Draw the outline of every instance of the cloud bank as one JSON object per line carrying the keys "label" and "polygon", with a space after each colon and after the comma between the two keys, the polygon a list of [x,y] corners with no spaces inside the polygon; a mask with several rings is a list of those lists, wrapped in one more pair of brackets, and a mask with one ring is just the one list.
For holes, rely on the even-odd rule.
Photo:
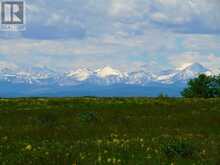
{"label": "cloud bank", "polygon": [[23,32],[11,33],[13,32],[1,32],[0,37],[0,61],[13,62],[23,65],[32,65],[39,64],[59,68],[67,69],[81,67],[97,67],[109,65],[126,70],[133,69],[137,69],[143,65],[148,66],[148,70],[158,70],[172,67],[195,61],[208,65],[215,69],[219,68],[218,63],[220,63],[220,0],[153,0],[149,1],[143,0],[110,0],[106,1],[100,0],[32,0],[27,2],[27,30]]}

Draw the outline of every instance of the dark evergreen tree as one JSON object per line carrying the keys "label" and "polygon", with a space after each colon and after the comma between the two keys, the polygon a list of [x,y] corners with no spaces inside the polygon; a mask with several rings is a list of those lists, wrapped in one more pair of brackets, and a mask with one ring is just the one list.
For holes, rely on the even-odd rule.
{"label": "dark evergreen tree", "polygon": [[201,98],[207,98],[220,97],[220,76],[206,76],[205,74],[201,74],[196,78],[189,81],[187,86],[181,93],[183,97],[190,98],[194,97]]}

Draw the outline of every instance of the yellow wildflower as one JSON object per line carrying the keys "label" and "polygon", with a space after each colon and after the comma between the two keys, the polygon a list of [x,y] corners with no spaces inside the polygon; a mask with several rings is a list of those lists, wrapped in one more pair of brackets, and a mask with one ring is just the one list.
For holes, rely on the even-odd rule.
{"label": "yellow wildflower", "polygon": [[111,162],[111,158],[108,158],[107,161],[109,164]]}
{"label": "yellow wildflower", "polygon": [[113,143],[118,144],[120,143],[120,140],[118,139],[113,139]]}
{"label": "yellow wildflower", "polygon": [[1,138],[5,141],[9,140],[8,139],[8,138],[9,137],[5,136]]}
{"label": "yellow wildflower", "polygon": [[31,146],[30,144],[26,146],[25,149],[25,150],[30,151],[32,150],[32,144]]}
{"label": "yellow wildflower", "polygon": [[98,162],[100,163],[102,160],[102,158],[100,154],[98,157]]}
{"label": "yellow wildflower", "polygon": [[85,157],[86,157],[84,153],[80,153],[80,156],[81,160],[85,159]]}

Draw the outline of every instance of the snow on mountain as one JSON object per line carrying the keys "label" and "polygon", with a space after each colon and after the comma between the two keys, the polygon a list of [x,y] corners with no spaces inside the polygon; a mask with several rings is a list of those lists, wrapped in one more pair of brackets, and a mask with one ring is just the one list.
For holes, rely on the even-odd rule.
{"label": "snow on mountain", "polygon": [[205,72],[209,70],[202,65],[198,63],[193,63],[189,65],[184,68],[180,69],[183,71],[189,71],[198,73],[201,72]]}
{"label": "snow on mountain", "polygon": [[157,82],[158,80],[159,82],[168,84],[173,83],[172,78],[177,74],[175,73],[171,73],[173,74],[161,75],[157,78]]}
{"label": "snow on mountain", "polygon": [[26,73],[31,75],[37,79],[46,79],[48,78],[57,76],[58,73],[49,68],[45,66],[41,66],[43,67],[32,67],[26,68],[24,72],[22,73],[25,73],[26,71]]}
{"label": "snow on mountain", "polygon": [[93,77],[90,79],[90,83],[93,83],[99,85],[108,85],[121,84],[123,83],[124,85],[127,78],[127,73],[123,73],[116,69],[114,69],[108,66],[106,66],[106,67],[95,70],[94,73]]}
{"label": "snow on mountain", "polygon": [[44,67],[31,67],[23,68],[23,70],[19,72],[16,73],[17,78],[29,84],[44,85],[48,85],[53,84],[55,80],[59,77],[59,73],[58,73],[47,67],[43,66]]}
{"label": "snow on mountain", "polygon": [[86,68],[82,68],[84,69],[79,69],[75,71],[70,71],[72,72],[67,73],[67,77],[69,77],[75,79],[79,81],[84,81],[90,78],[90,76],[94,73],[92,71]]}
{"label": "snow on mountain", "polygon": [[[96,70],[92,70],[85,68],[81,68],[64,73],[59,71],[54,71],[46,67],[28,67],[30,68],[21,67],[11,64],[0,62],[0,83],[1,91],[0,95],[4,97],[7,96],[11,97],[18,96],[72,96],[85,95],[116,96],[120,95],[125,96],[157,96],[160,92],[165,92],[170,95],[175,96],[179,96],[180,91],[185,87],[186,82],[190,79],[195,77],[202,73],[208,75],[212,75],[218,71],[213,72],[198,63],[191,64],[181,68],[170,70],[166,70],[156,74],[146,71],[146,68],[143,68],[138,71],[134,71],[129,73],[123,72],[107,66]],[[15,86],[16,90],[14,91]]]}
{"label": "snow on mountain", "polygon": [[144,85],[155,80],[155,75],[152,74],[148,72],[142,70],[140,71],[132,72],[129,74],[127,84],[140,85]]}
{"label": "snow on mountain", "polygon": [[0,61],[0,71],[4,70],[5,69],[14,70],[18,68],[16,65],[11,63]]}
{"label": "snow on mountain", "polygon": [[42,79],[43,80],[49,79],[51,80],[52,78],[56,78],[57,73],[45,67],[31,67],[25,68],[27,67],[21,67],[11,64],[0,62],[0,80],[2,81],[6,81],[11,83],[15,83],[34,84],[40,84]]}
{"label": "snow on mountain", "polygon": [[185,68],[184,68],[181,70],[171,78],[173,79],[171,80],[176,81],[186,81],[193,78],[198,76],[200,74],[212,75],[212,72],[211,71],[200,64],[198,63],[194,63],[190,65]]}
{"label": "snow on mountain", "polygon": [[101,78],[106,78],[107,77],[114,76],[123,77],[123,74],[118,70],[112,68],[108,66],[105,67],[101,69],[97,69],[95,72],[96,75]]}
{"label": "snow on mountain", "polygon": [[118,83],[120,83],[125,79],[126,75],[125,73],[121,73],[120,71],[107,66],[108,67],[101,68],[93,71],[89,69],[86,68],[80,69],[73,71],[67,73],[66,76],[65,82],[71,84],[70,80],[71,82],[75,84],[83,83],[95,84],[100,85],[110,85]]}
{"label": "snow on mountain", "polygon": [[180,69],[168,70],[163,71],[156,75],[149,72],[143,69],[142,70],[129,73],[122,72],[118,70],[108,66],[95,70],[91,70],[86,68],[82,68],[65,73],[61,74],[54,71],[46,67],[38,67],[22,68],[15,65],[0,62],[0,81],[4,81],[12,83],[22,83],[32,85],[32,84],[43,85],[49,85],[56,84],[62,86],[73,86],[81,84],[107,85],[123,84],[132,85],[136,85],[145,86],[151,83],[172,84],[178,82],[185,82],[192,78],[197,76],[202,73],[204,74],[211,75],[214,73],[197,62],[186,66]]}
{"label": "snow on mountain", "polygon": [[162,83],[169,84],[170,84],[181,81],[181,82],[185,82],[188,81],[188,80],[198,76],[200,74],[213,75],[213,72],[201,65],[202,64],[196,63],[192,63],[194,64],[188,64],[183,67],[172,70],[164,71],[157,77],[157,80]]}
{"label": "snow on mountain", "polygon": [[158,81],[163,83],[168,84],[172,83],[172,77],[176,75],[178,71],[175,69],[174,70],[170,69],[171,70],[166,70],[159,73],[156,79]]}
{"label": "snow on mountain", "polygon": [[0,60],[0,76],[8,76],[13,75],[18,71],[18,67],[15,65],[10,63],[2,62]]}
{"label": "snow on mountain", "polygon": [[4,81],[9,82],[13,81],[16,77],[16,74],[19,69],[18,68],[16,65],[9,63],[0,61],[0,81]]}

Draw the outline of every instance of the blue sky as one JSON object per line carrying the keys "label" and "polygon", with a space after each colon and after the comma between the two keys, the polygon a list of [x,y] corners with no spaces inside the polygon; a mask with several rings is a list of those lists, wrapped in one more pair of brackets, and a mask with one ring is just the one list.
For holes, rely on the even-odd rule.
{"label": "blue sky", "polygon": [[176,67],[180,67],[189,63],[198,62],[217,71],[220,67],[220,0],[61,0],[28,0],[26,3],[26,31],[22,32],[0,32],[0,63],[13,63],[19,65],[44,66],[55,69],[69,70],[83,67],[96,68],[108,65],[125,71],[136,70],[143,67],[150,71],[156,71]]}

